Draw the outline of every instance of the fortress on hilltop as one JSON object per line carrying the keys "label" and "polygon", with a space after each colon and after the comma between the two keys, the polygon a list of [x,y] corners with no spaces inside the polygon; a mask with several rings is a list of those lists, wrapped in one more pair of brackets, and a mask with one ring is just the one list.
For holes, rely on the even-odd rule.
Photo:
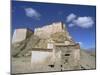
{"label": "fortress on hilltop", "polygon": [[62,22],[55,22],[57,23],[53,23],[49,25],[44,25],[43,27],[37,28],[34,29],[34,32],[31,32],[33,31],[27,29],[27,28],[16,29],[14,32],[12,40],[12,56],[15,57],[20,56],[18,57],[26,56],[30,56],[31,60],[30,62],[34,65],[35,63],[49,65],[47,66],[52,68],[52,66],[57,69],[60,70],[70,70],[79,69],[80,59],[80,45],[74,41],[73,40],[68,31],[65,24]]}

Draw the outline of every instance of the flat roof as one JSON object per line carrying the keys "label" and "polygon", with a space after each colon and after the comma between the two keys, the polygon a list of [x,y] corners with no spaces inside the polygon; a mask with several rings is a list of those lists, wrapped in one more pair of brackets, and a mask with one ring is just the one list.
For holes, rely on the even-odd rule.
{"label": "flat roof", "polygon": [[32,48],[28,50],[33,51],[43,51],[48,52],[52,52],[53,49],[41,48]]}
{"label": "flat roof", "polygon": [[73,47],[80,48],[80,46],[77,42],[76,44],[70,45],[58,44],[54,45],[57,47]]}

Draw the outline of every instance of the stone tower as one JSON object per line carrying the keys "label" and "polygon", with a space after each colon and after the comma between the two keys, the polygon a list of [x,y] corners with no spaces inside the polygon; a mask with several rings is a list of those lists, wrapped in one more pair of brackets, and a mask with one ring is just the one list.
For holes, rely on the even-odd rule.
{"label": "stone tower", "polygon": [[19,28],[21,29],[15,29],[13,35],[12,39],[12,43],[16,43],[24,41],[24,40],[30,36],[33,32],[30,30],[26,28],[21,28],[23,29]]}

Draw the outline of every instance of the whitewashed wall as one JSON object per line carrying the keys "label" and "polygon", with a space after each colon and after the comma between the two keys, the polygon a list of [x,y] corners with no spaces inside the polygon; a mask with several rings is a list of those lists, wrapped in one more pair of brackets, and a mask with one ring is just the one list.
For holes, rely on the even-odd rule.
{"label": "whitewashed wall", "polygon": [[46,64],[50,63],[50,62],[52,59],[52,52],[49,52],[45,51],[47,52],[39,51],[32,51],[31,59],[31,63],[36,64]]}
{"label": "whitewashed wall", "polygon": [[27,31],[26,29],[16,29],[13,34],[12,43],[14,43],[22,41],[26,39],[26,35]]}

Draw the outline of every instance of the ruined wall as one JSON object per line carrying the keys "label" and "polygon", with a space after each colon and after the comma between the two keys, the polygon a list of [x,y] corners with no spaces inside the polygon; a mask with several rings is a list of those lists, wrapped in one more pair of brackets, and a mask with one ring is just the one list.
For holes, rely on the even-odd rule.
{"label": "ruined wall", "polygon": [[65,25],[63,23],[59,22],[57,23],[52,23],[54,24],[44,26],[40,28],[36,28],[34,31],[34,35],[37,35],[43,38],[47,38],[51,36],[50,35],[55,33],[58,32],[63,32],[65,29]]}
{"label": "ruined wall", "polygon": [[61,60],[58,62],[62,63],[59,65],[62,65],[62,70],[70,70],[79,69],[80,57],[80,48],[78,44],[74,44],[76,45],[56,45],[56,50],[55,48],[56,52],[54,53],[61,51]]}
{"label": "ruined wall", "polygon": [[[68,39],[71,39],[71,37],[69,35],[68,31],[66,30],[65,24],[63,24],[62,22],[52,23],[51,25],[47,25],[39,28],[36,28],[34,29],[34,35],[39,36],[42,39],[52,38],[53,34],[55,35],[54,33],[57,33],[56,35],[57,35],[59,40],[61,40],[62,38],[65,38],[65,39],[68,38]],[[20,28],[20,29],[17,29],[14,31],[13,38],[12,38],[12,43],[20,42],[24,40],[30,36],[30,34],[32,34],[33,32],[29,30],[30,29],[22,28],[22,29]],[[61,35],[66,35],[59,39],[59,36],[61,36]],[[56,38],[56,36],[53,37]],[[58,33],[57,32],[58,32]],[[51,35],[52,34],[52,35]],[[50,37],[51,36],[51,37]]]}
{"label": "ruined wall", "polygon": [[32,31],[25,28],[21,28],[23,29],[18,29],[14,30],[13,36],[12,39],[12,43],[15,43],[20,42],[24,40],[28,37],[33,33]]}

